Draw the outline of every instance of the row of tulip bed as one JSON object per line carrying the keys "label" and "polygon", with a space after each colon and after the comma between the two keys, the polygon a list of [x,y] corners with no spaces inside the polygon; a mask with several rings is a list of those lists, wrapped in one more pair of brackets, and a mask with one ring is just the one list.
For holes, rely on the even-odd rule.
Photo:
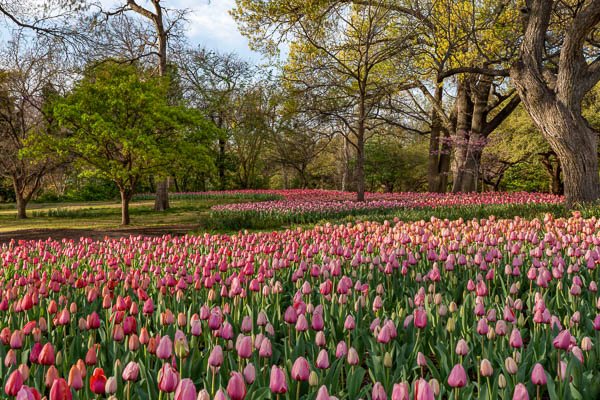
{"label": "row of tulip bed", "polygon": [[402,211],[423,210],[432,215],[434,210],[442,211],[446,216],[449,210],[457,217],[471,214],[475,210],[481,210],[486,216],[491,212],[504,212],[517,209],[513,216],[523,212],[527,213],[531,209],[545,211],[554,211],[563,200],[561,196],[543,193],[512,192],[456,193],[416,193],[412,192],[390,193],[366,193],[364,202],[355,201],[356,193],[316,190],[290,190],[286,191],[272,191],[272,193],[279,193],[283,198],[279,200],[213,205],[208,225],[214,228],[237,229],[241,227],[264,229],[296,224],[305,224],[330,220],[338,220],[345,217],[373,217],[382,215],[387,218],[398,215],[406,219]]}
{"label": "row of tulip bed", "polygon": [[0,369],[5,397],[20,399],[160,399],[191,400],[220,399],[370,399],[374,400],[489,399],[595,399],[600,397],[600,299],[597,286],[600,257],[600,220],[575,214],[571,218],[515,219],[431,220],[416,222],[333,224],[275,232],[152,238],[132,237],[119,239],[10,242],[0,247],[0,358]]}

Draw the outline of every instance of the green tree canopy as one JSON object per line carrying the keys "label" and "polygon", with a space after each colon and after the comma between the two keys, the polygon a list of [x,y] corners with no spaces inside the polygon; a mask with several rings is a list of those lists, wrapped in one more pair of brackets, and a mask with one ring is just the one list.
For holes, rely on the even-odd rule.
{"label": "green tree canopy", "polygon": [[[109,61],[86,70],[83,77],[68,96],[56,102],[53,113],[62,129],[68,132],[65,138],[52,143],[56,150],[74,155],[87,174],[107,178],[116,184],[121,194],[122,206],[122,224],[129,224],[128,204],[139,181],[145,177],[168,170],[181,156],[203,151],[203,142],[200,138],[212,135],[215,127],[195,111],[179,106],[171,105],[168,99],[169,82],[166,78],[152,77],[134,65],[126,65]],[[188,146],[195,146],[196,151],[190,150]]]}

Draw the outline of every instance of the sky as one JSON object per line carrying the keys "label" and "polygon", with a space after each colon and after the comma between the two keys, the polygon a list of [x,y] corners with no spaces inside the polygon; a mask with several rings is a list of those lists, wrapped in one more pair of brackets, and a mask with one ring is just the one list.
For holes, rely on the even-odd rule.
{"label": "sky", "polygon": [[[161,2],[166,8],[187,9],[191,11],[187,17],[189,21],[187,28],[187,35],[191,43],[195,45],[201,45],[209,49],[218,50],[225,53],[234,52],[246,60],[255,63],[259,62],[264,59],[261,54],[250,50],[247,39],[240,34],[233,18],[229,15],[229,11],[235,6],[235,0],[165,0]],[[108,8],[124,3],[124,0],[101,0],[102,6]],[[137,0],[140,5],[152,9],[152,5],[149,0]]]}
{"label": "sky", "polygon": [[257,62],[261,59],[261,55],[250,50],[247,39],[240,34],[238,30],[235,22],[228,12],[231,9],[235,6],[235,0],[174,0],[172,6],[191,9],[192,11],[189,17],[190,23],[188,27],[188,36],[191,42],[202,45],[208,48],[222,51],[223,52],[235,52],[247,60]]}

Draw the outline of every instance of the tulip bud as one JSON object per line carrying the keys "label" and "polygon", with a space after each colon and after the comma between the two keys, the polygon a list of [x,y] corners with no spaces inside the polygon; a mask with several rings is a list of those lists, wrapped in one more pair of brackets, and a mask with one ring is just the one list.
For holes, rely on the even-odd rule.
{"label": "tulip bud", "polygon": [[317,373],[315,371],[311,371],[310,375],[309,376],[309,385],[314,387],[318,385],[318,381],[319,381]]}
{"label": "tulip bud", "polygon": [[493,368],[489,360],[484,358],[481,362],[480,367],[480,371],[481,375],[485,377],[489,377],[493,375]]}
{"label": "tulip bud", "polygon": [[454,332],[455,328],[455,321],[453,318],[449,318],[447,322],[446,327],[447,331],[450,333]]}
{"label": "tulip bud", "polygon": [[504,389],[506,387],[507,383],[505,376],[502,374],[500,374],[498,378],[498,384],[499,388]]}
{"label": "tulip bud", "polygon": [[393,367],[392,366],[392,358],[390,353],[388,352],[387,351],[384,355],[383,363],[384,367],[389,368]]}
{"label": "tulip bud", "polygon": [[115,377],[113,376],[112,376],[108,378],[105,385],[105,393],[108,394],[112,394],[116,393],[117,389],[117,381]]}
{"label": "tulip bud", "polygon": [[511,357],[509,357],[505,359],[505,368],[508,373],[512,375],[516,374],[518,371],[518,367],[516,361]]}
{"label": "tulip bud", "polygon": [[437,379],[433,378],[429,381],[429,384],[435,396],[438,396],[440,392],[440,384]]}

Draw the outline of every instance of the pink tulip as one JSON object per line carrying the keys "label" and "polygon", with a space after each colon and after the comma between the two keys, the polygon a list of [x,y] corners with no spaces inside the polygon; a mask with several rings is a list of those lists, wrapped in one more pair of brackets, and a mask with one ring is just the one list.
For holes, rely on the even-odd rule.
{"label": "pink tulip", "polygon": [[169,336],[165,335],[166,336],[162,336],[158,344],[158,346],[156,350],[156,356],[161,359],[165,360],[171,358],[173,345],[171,340]]}
{"label": "pink tulip", "polygon": [[236,345],[236,350],[238,354],[238,356],[242,358],[247,359],[251,357],[253,348],[252,347],[252,338],[249,336],[243,336]]}
{"label": "pink tulip", "polygon": [[461,364],[456,364],[453,368],[448,378],[448,383],[451,387],[456,388],[460,388],[464,387],[467,383],[467,379],[466,372]]}
{"label": "pink tulip", "polygon": [[38,358],[38,363],[42,365],[47,365],[45,366],[53,365],[55,362],[55,355],[53,346],[49,343],[46,343],[42,348]]}
{"label": "pink tulip", "polygon": [[238,372],[232,372],[226,388],[227,393],[231,400],[243,400],[246,395],[246,388],[242,374]]}
{"label": "pink tulip", "polygon": [[330,400],[330,397],[327,389],[324,385],[320,387],[317,393],[315,400]]}
{"label": "pink tulip", "polygon": [[174,392],[178,388],[179,380],[179,374],[169,363],[165,363],[159,372],[158,377],[158,386],[160,391],[168,393]]}
{"label": "pink tulip", "polygon": [[531,376],[532,383],[536,385],[545,385],[547,382],[547,378],[543,367],[540,363],[536,363],[532,371]]}
{"label": "pink tulip", "polygon": [[556,349],[567,350],[569,349],[571,342],[571,336],[568,330],[562,330],[562,331],[558,333],[558,334],[553,341],[553,345]]}
{"label": "pink tulip", "polygon": [[217,368],[221,366],[223,362],[223,351],[220,345],[216,345],[212,350],[209,356],[208,363],[211,367]]}
{"label": "pink tulip", "polygon": [[325,369],[329,368],[329,361],[328,354],[327,350],[323,349],[319,352],[315,365],[315,366],[320,369]]}
{"label": "pink tulip", "polygon": [[414,400],[435,400],[434,392],[428,382],[424,379],[418,379],[415,385],[415,393]]}
{"label": "pink tulip", "polygon": [[254,366],[252,363],[248,363],[244,369],[243,371],[243,375],[245,380],[247,384],[251,384],[255,381],[256,375],[256,371]]}
{"label": "pink tulip", "polygon": [[303,357],[298,357],[295,361],[292,367],[291,374],[292,379],[299,381],[308,381],[310,373],[310,367],[308,361]]}
{"label": "pink tulip", "polygon": [[196,400],[196,389],[191,379],[186,379],[181,380],[178,385],[174,396],[174,400]]}
{"label": "pink tulip", "polygon": [[372,400],[387,400],[387,395],[383,386],[380,382],[376,382],[372,389]]}
{"label": "pink tulip", "polygon": [[68,378],[68,386],[72,388],[77,391],[83,388],[84,385],[81,370],[76,366],[78,365],[73,365],[70,370]]}
{"label": "pink tulip", "polygon": [[391,400],[409,400],[409,393],[410,389],[408,383],[404,382],[401,383],[393,385],[392,395],[391,396]]}
{"label": "pink tulip", "polygon": [[282,369],[275,365],[273,365],[271,369],[270,376],[270,382],[269,386],[272,393],[279,394],[283,394],[287,392],[287,387],[286,378],[284,373]]}
{"label": "pink tulip", "polygon": [[527,388],[522,383],[518,383],[515,388],[514,391],[513,396],[513,400],[529,400],[529,396],[527,390]]}
{"label": "pink tulip", "polygon": [[415,309],[413,313],[413,322],[416,328],[422,329],[426,327],[427,325],[427,315],[425,310],[418,308],[420,309]]}
{"label": "pink tulip", "polygon": [[514,348],[519,348],[523,347],[523,342],[520,333],[521,332],[517,329],[513,329],[510,336],[509,341],[510,346]]}
{"label": "pink tulip", "polygon": [[133,361],[130,361],[123,370],[122,377],[124,381],[137,381],[140,371],[140,369],[139,364]]}

